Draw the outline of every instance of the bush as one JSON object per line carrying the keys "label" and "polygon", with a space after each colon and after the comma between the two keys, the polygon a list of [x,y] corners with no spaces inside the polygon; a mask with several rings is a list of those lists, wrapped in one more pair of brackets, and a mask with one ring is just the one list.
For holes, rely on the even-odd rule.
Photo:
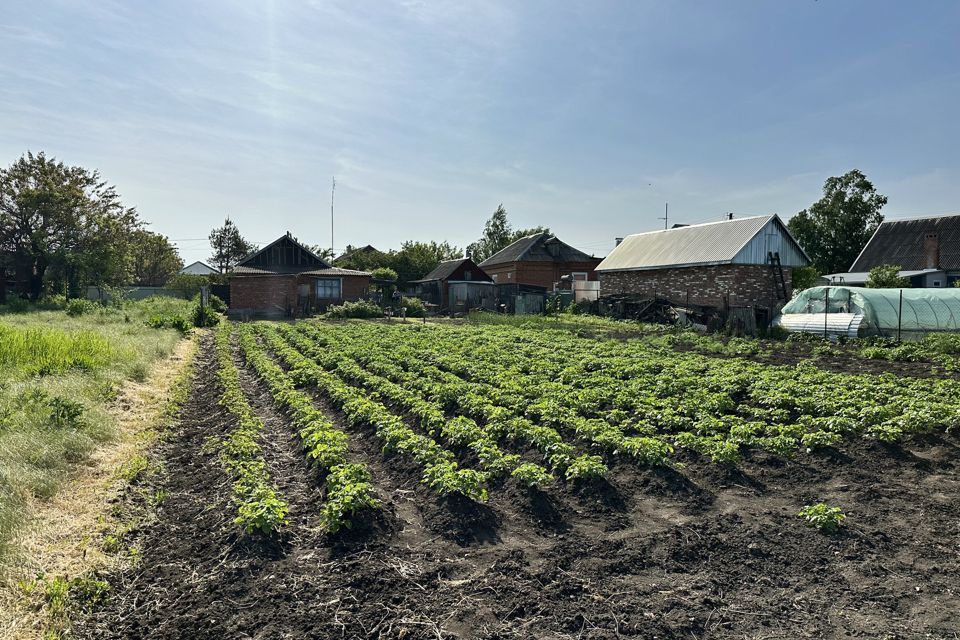
{"label": "bush", "polygon": [[389,267],[378,267],[372,271],[372,276],[374,279],[394,282],[398,279],[398,275],[396,271]]}
{"label": "bush", "polygon": [[166,284],[166,288],[174,290],[178,292],[185,298],[190,299],[199,294],[201,287],[209,285],[212,279],[208,276],[189,274],[177,274],[170,279]]}
{"label": "bush", "polygon": [[73,299],[66,303],[66,315],[73,317],[78,317],[95,311],[97,306],[94,302],[84,299]]}
{"label": "bush", "polygon": [[222,316],[210,307],[203,308],[198,302],[192,306],[190,321],[194,327],[213,327],[219,325]]}
{"label": "bush", "polygon": [[327,311],[325,317],[331,319],[339,319],[358,318],[362,319],[371,318],[379,318],[383,317],[383,310],[376,304],[370,301],[345,302],[338,306],[331,306]]}
{"label": "bush", "polygon": [[423,318],[426,314],[426,308],[422,300],[418,298],[408,297],[403,297],[401,301],[401,306],[406,308],[406,315],[409,317]]}
{"label": "bush", "polygon": [[839,507],[829,507],[823,503],[805,506],[797,515],[804,519],[807,524],[816,528],[825,533],[832,533],[836,531],[840,525],[846,518],[842,511]]}
{"label": "bush", "polygon": [[[211,294],[209,296],[209,309],[210,309],[217,313],[226,314],[228,310],[228,306],[222,299],[215,295]],[[200,294],[198,293],[192,298],[191,302],[196,305],[200,305]]]}
{"label": "bush", "polygon": [[184,334],[188,333],[192,327],[191,321],[181,315],[156,313],[149,317],[145,324],[153,328],[160,329],[173,328]]}

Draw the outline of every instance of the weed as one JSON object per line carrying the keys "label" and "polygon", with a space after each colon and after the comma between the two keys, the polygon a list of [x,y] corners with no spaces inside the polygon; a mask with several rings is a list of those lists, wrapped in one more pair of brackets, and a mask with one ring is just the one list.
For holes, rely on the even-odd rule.
{"label": "weed", "polygon": [[798,514],[808,524],[825,533],[832,533],[836,531],[846,518],[845,515],[839,507],[830,507],[823,503],[805,506]]}

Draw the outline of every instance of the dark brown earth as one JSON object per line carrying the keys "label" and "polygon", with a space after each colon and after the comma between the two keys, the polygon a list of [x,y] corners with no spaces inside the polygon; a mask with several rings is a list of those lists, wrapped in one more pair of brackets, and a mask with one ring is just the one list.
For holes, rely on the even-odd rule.
{"label": "dark brown earth", "polygon": [[[786,460],[766,453],[750,454],[735,470],[686,456],[681,469],[647,469],[615,462],[608,481],[586,486],[559,485],[546,492],[529,492],[509,482],[493,489],[487,505],[440,499],[420,485],[417,470],[400,458],[384,456],[370,431],[350,429],[353,456],[370,464],[384,510],[359,528],[331,540],[317,526],[322,484],[296,445],[296,434],[252,376],[244,374],[244,387],[267,426],[264,453],[281,494],[291,503],[290,529],[279,541],[240,537],[233,523],[228,481],[215,455],[203,451],[204,440],[230,430],[230,416],[219,407],[210,340],[204,341],[195,386],[177,428],[156,453],[166,464],[159,481],[169,493],[155,520],[139,532],[140,565],[112,577],[112,600],[77,625],[73,635],[82,638],[551,638],[957,638],[960,625],[960,444],[956,435],[929,435],[892,447],[866,441],[852,443],[842,452]],[[849,517],[841,533],[829,537],[805,526],[795,514],[803,505],[821,501],[842,507]]]}

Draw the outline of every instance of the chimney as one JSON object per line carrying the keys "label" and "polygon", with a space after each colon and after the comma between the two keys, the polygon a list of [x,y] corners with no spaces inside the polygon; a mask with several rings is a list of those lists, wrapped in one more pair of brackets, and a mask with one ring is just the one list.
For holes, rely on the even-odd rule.
{"label": "chimney", "polygon": [[924,247],[925,269],[939,269],[939,243],[937,233],[926,233],[924,239]]}
{"label": "chimney", "polygon": [[615,247],[618,246],[623,242],[624,238],[622,237],[616,237],[615,240]]}
{"label": "chimney", "polygon": [[545,242],[548,253],[553,257],[558,257],[560,252],[559,242],[556,238],[551,238]]}
{"label": "chimney", "polygon": [[465,258],[468,259],[472,259],[472,248],[468,247],[465,252]]}
{"label": "chimney", "polygon": [[727,214],[727,218],[728,220],[732,220],[734,219],[734,215],[732,212],[728,212]]}

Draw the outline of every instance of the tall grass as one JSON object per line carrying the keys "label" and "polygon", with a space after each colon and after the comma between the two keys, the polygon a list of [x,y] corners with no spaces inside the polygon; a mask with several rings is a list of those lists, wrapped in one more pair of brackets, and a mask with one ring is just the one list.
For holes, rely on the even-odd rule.
{"label": "tall grass", "polygon": [[39,310],[35,307],[21,313],[0,314],[0,570],[10,566],[15,556],[15,534],[29,517],[30,504],[54,495],[78,464],[116,433],[115,421],[108,408],[120,385],[127,380],[144,381],[154,360],[169,354],[182,335],[174,329],[150,329],[145,321],[156,312],[186,313],[190,305],[186,300],[154,299],[112,307],[97,306],[79,315],[70,316],[63,310]]}
{"label": "tall grass", "polygon": [[110,344],[102,335],[90,330],[66,331],[60,329],[40,327],[19,328],[0,324],[0,369],[11,368],[29,374],[47,375],[61,373],[74,368],[90,371],[101,367],[109,361],[111,350]]}

